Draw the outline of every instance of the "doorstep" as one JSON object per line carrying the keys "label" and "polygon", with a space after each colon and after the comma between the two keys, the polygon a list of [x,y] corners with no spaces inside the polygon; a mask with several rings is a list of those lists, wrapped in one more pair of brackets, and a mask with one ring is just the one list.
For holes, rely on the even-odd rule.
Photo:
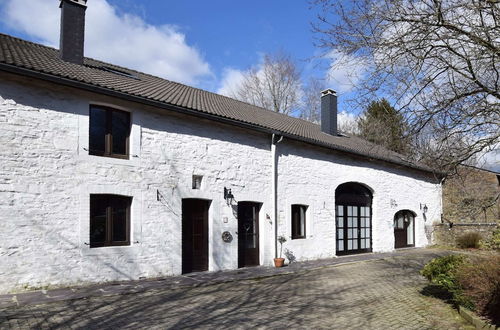
{"label": "doorstep", "polygon": [[300,272],[320,268],[370,260],[378,260],[390,257],[402,256],[416,252],[442,253],[445,251],[423,248],[414,248],[383,253],[369,253],[343,256],[339,257],[298,262],[291,263],[281,268],[276,268],[269,266],[260,266],[243,268],[232,270],[209,272],[202,272],[158,278],[113,282],[47,290],[42,290],[0,295],[0,309],[11,306],[34,305],[69,300],[136,293],[155,289],[172,290],[184,287],[206,286],[221,283],[276,276]]}

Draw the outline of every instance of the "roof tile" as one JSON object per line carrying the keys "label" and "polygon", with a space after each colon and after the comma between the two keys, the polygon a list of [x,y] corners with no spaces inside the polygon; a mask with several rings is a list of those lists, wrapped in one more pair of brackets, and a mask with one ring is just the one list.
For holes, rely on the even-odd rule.
{"label": "roof tile", "polygon": [[[0,34],[0,70],[4,64],[33,71],[88,84],[104,89],[116,91],[130,95],[202,112],[256,126],[303,141],[346,152],[354,153],[360,155],[426,171],[432,171],[429,167],[408,161],[401,155],[354,136],[343,135],[333,136],[322,132],[320,126],[297,118],[288,116],[220,95],[167,80],[147,74],[89,58],[84,58],[84,65],[73,64],[60,59],[58,50],[23,40],[4,34]],[[133,77],[107,71],[103,68],[109,68],[130,73]]]}

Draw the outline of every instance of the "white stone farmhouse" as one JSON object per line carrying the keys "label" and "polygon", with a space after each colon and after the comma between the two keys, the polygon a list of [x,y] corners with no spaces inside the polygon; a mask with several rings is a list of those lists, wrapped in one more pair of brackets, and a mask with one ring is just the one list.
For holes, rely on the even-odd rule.
{"label": "white stone farmhouse", "polygon": [[271,265],[279,250],[276,237],[283,236],[287,239],[282,248],[290,261],[333,257],[344,254],[389,251],[401,247],[428,245],[430,239],[426,229],[441,216],[441,177],[425,166],[409,162],[402,156],[358,138],[337,132],[337,96],[333,90],[323,91],[321,126],[208,92],[114,65],[83,57],[85,0],[61,0],[61,45],[59,50],[0,34],[0,293],[32,288],[162,276],[201,271],[214,271],[259,265]]}

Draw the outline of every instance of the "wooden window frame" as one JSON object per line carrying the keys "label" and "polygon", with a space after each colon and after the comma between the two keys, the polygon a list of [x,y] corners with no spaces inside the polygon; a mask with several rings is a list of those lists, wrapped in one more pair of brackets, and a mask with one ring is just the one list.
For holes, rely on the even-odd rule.
{"label": "wooden window frame", "polygon": [[[89,155],[115,158],[124,159],[129,159],[130,151],[129,143],[131,131],[131,116],[130,112],[109,107],[105,106],[95,105],[91,105],[89,111]],[[126,150],[126,154],[119,154],[113,153],[112,119],[113,112],[121,112],[127,114],[128,122],[128,133],[125,140]],[[106,130],[104,146],[104,151],[90,149],[91,132],[91,127],[92,119],[91,121],[92,111],[93,108],[98,108],[104,110],[106,114],[106,122],[105,124]]]}
{"label": "wooden window frame", "polygon": [[[305,239],[306,237],[307,210],[308,206],[307,205],[299,204],[292,204],[291,207],[291,238],[294,239]],[[294,211],[295,207],[299,209],[298,214],[299,219],[297,223],[294,222],[294,215],[296,212]],[[304,230],[303,235],[298,235],[301,220],[303,221],[303,226]],[[301,211],[300,213],[300,208],[304,208],[303,212],[304,216],[302,220],[300,217]]]}
{"label": "wooden window frame", "polygon": [[[111,194],[90,194],[90,221],[92,224],[92,205],[93,199],[100,199],[107,200],[106,213],[106,238],[104,242],[91,242],[90,231],[89,234],[89,244],[90,248],[113,246],[126,246],[130,245],[130,225],[132,197],[128,196],[119,195]],[[113,215],[112,217],[113,200],[119,200],[127,200],[128,204],[125,211],[126,213],[126,241],[112,241],[113,225]]]}
{"label": "wooden window frame", "polygon": [[[371,205],[350,203],[356,205],[342,205],[336,204],[336,236],[338,235],[337,231],[339,230],[337,223],[339,221],[343,222],[342,223],[341,229],[343,233],[343,249],[339,251],[339,241],[337,236],[336,239],[336,255],[345,255],[372,252],[373,246],[373,216],[372,209]],[[353,228],[357,228],[358,232],[356,240],[358,248],[354,250],[348,250],[348,230]],[[356,216],[352,215],[351,217],[355,217],[357,219],[358,227],[348,227],[348,207],[352,207],[356,208]],[[369,232],[370,246],[369,248],[361,248],[361,240],[367,237],[362,238],[361,229],[370,228]],[[361,216],[361,207],[369,207],[370,216]],[[369,221],[369,226],[367,226],[365,221],[365,226],[361,226],[361,221],[362,217]],[[340,217],[338,214],[338,207],[342,207],[342,214]]]}

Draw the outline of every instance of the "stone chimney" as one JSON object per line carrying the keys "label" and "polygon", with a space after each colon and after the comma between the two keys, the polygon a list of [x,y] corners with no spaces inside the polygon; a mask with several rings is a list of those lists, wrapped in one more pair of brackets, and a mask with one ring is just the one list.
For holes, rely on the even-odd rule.
{"label": "stone chimney", "polygon": [[77,64],[83,64],[84,50],[85,13],[87,6],[86,7],[87,0],[60,0],[61,16],[60,43],[60,58],[65,61]]}
{"label": "stone chimney", "polygon": [[321,92],[321,128],[322,132],[335,136],[337,135],[337,95],[335,91],[331,89],[327,89]]}

